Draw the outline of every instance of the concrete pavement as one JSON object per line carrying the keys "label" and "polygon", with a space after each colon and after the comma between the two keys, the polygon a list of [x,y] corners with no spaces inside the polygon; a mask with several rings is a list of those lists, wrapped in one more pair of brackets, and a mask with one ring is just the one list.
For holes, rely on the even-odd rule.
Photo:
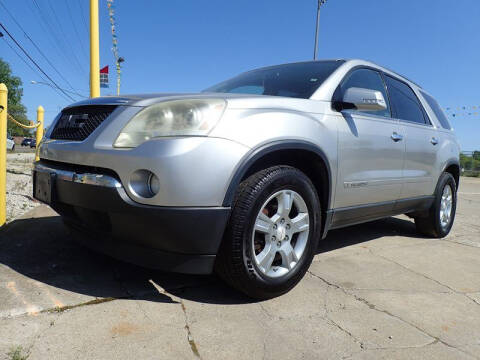
{"label": "concrete pavement", "polygon": [[263,359],[473,359],[480,359],[480,179],[462,178],[456,222],[452,232],[446,239],[436,240],[419,237],[411,220],[402,216],[333,231],[322,244],[307,275],[296,288],[284,296],[264,302],[254,302],[229,288],[214,276],[185,276],[154,271],[130,265],[90,251],[71,241],[58,216],[45,206],[39,206],[23,217],[11,223],[0,231],[0,359],[12,359],[15,352],[30,359]]}

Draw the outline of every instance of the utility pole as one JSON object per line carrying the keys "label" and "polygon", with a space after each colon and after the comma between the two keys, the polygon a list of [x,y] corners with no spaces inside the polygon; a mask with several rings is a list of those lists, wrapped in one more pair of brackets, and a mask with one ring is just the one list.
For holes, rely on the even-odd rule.
{"label": "utility pole", "polygon": [[100,96],[100,76],[99,69],[100,64],[99,55],[99,17],[98,0],[90,0],[90,97],[92,98]]}
{"label": "utility pole", "polygon": [[121,95],[120,94],[121,74],[121,63],[124,62],[124,58],[122,57],[118,57],[116,60],[117,79],[117,96]]}
{"label": "utility pole", "polygon": [[314,60],[317,60],[318,52],[318,37],[319,29],[320,11],[321,5],[325,4],[327,0],[318,0],[317,12],[316,25],[315,39],[314,50]]}
{"label": "utility pole", "polygon": [[120,94],[120,77],[117,73],[117,91],[116,93],[118,97]]}

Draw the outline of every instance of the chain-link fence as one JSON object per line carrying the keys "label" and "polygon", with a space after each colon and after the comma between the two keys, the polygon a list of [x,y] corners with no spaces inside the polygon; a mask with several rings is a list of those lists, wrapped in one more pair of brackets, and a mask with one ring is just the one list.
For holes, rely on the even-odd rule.
{"label": "chain-link fence", "polygon": [[476,177],[480,177],[480,151],[462,151],[460,155],[460,161],[461,175],[464,176]]}

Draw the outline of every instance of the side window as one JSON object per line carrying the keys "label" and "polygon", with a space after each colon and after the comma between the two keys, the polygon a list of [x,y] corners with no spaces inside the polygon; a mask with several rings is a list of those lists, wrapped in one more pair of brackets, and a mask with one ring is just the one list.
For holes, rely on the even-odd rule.
{"label": "side window", "polygon": [[421,93],[423,97],[426,101],[431,109],[434,113],[443,128],[446,129],[451,130],[451,126],[445,114],[442,110],[438,103],[434,98],[427,94],[422,91],[421,92]]}
{"label": "side window", "polygon": [[409,86],[404,83],[386,75],[385,78],[390,97],[390,101],[392,109],[393,116],[401,120],[409,121],[421,124],[426,124],[423,108],[415,94]]}
{"label": "side window", "polygon": [[246,85],[242,86],[232,89],[231,92],[242,94],[258,94],[260,95],[264,93],[264,87],[259,85]]}
{"label": "side window", "polygon": [[387,105],[387,109],[383,111],[367,112],[361,111],[357,111],[367,114],[371,115],[375,115],[387,117],[391,117],[390,106],[388,103],[388,97],[386,92],[385,85],[381,76],[378,72],[368,69],[359,69],[352,72],[344,79],[339,88],[339,96],[342,97],[346,90],[352,87],[363,88],[380,91],[383,95]]}

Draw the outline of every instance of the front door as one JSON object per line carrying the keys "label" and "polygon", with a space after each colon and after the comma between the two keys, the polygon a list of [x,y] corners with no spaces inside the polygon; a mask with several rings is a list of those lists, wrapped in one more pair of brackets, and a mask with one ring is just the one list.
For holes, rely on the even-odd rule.
{"label": "front door", "polygon": [[[390,106],[387,101],[387,110],[363,112],[355,110],[343,110],[338,119],[338,172],[335,202],[335,208],[355,207],[363,205],[378,205],[379,212],[387,212],[393,209],[394,201],[399,198],[402,186],[402,173],[405,149],[405,144],[399,122],[391,117]],[[362,68],[352,71],[343,81],[338,90],[339,96],[350,87],[366,88],[381,91],[386,99],[388,99],[383,78],[377,71]]]}

